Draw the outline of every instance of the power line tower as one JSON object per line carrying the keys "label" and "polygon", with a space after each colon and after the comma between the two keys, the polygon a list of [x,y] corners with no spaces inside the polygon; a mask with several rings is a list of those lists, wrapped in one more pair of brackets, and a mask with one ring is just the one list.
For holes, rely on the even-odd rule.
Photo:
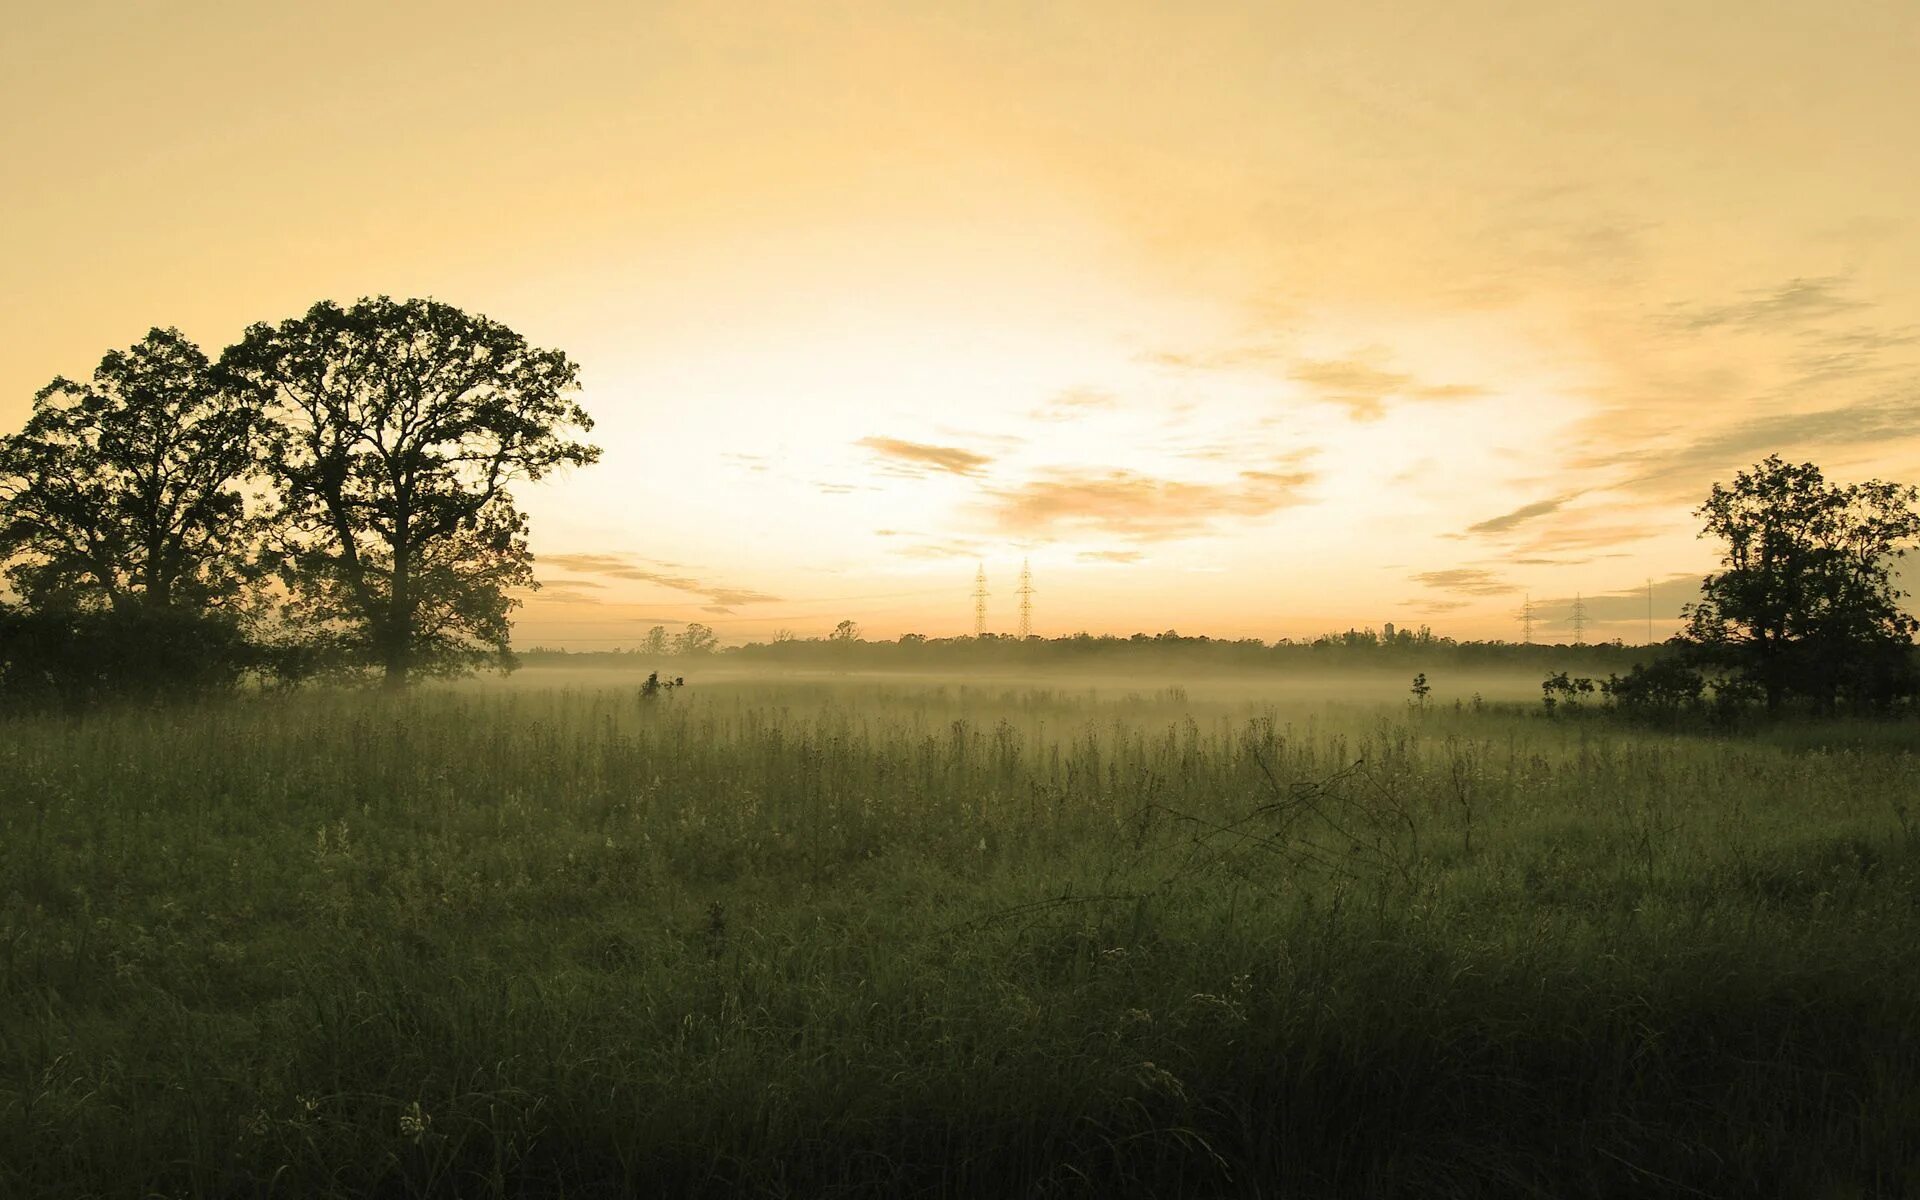
{"label": "power line tower", "polygon": [[1584,633],[1588,617],[1587,610],[1582,597],[1577,593],[1571,612],[1571,621],[1573,632],[1573,645],[1583,645]]}
{"label": "power line tower", "polygon": [[974,635],[977,639],[986,635],[986,604],[988,595],[984,564],[980,564],[977,569],[974,594]]}
{"label": "power line tower", "polygon": [[1023,559],[1019,588],[1016,590],[1019,597],[1019,636],[1022,641],[1032,636],[1032,596],[1034,592],[1032,585],[1030,567],[1028,561]]}
{"label": "power line tower", "polygon": [[1523,635],[1523,644],[1531,645],[1533,641],[1534,610],[1529,594],[1525,597],[1520,613]]}

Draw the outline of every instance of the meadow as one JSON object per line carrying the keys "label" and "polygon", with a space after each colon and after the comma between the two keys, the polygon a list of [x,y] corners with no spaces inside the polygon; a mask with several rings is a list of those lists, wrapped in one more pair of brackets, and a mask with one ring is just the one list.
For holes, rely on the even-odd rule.
{"label": "meadow", "polygon": [[1807,724],[1734,733],[1676,732],[1534,711],[1518,686],[1475,703],[1445,680],[1423,708],[1394,688],[1258,683],[717,677],[643,704],[633,681],[600,673],[423,688],[403,697],[320,691],[173,708],[0,719],[0,1196],[1511,1196],[1920,1194],[1920,737],[1910,724]]}

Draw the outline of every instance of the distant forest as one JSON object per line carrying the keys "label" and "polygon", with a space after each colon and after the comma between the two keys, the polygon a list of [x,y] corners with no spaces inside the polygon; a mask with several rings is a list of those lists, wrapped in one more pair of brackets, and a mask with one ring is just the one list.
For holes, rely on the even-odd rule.
{"label": "distant forest", "polygon": [[1082,633],[1054,638],[994,635],[934,638],[912,633],[887,641],[867,641],[848,623],[828,637],[792,638],[722,647],[703,626],[690,626],[691,634],[670,637],[657,625],[641,646],[632,649],[577,651],[537,647],[520,655],[528,665],[637,666],[659,658],[682,660],[704,659],[805,668],[927,670],[998,667],[1107,668],[1181,666],[1206,669],[1329,668],[1353,669],[1448,665],[1462,667],[1620,671],[1670,652],[1665,646],[1626,645],[1619,641],[1589,644],[1557,644],[1459,640],[1434,634],[1427,626],[1407,630],[1388,623],[1381,628],[1351,629],[1306,640],[1224,639],[1167,632],[1124,636]]}

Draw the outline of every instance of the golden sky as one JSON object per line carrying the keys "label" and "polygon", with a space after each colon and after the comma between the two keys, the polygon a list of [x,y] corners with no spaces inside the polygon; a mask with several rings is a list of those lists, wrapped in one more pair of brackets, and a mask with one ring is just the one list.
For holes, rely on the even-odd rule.
{"label": "golden sky", "polygon": [[523,609],[518,644],[613,647],[652,625],[706,621],[731,642],[859,620],[871,636],[970,633],[975,563],[990,573],[992,627],[1011,631],[1020,560],[1033,562],[1037,632],[1162,630],[1271,638],[1392,620],[1464,637],[1513,636],[1523,594],[1541,604],[1540,638],[1564,638],[1568,599],[1583,592],[1602,636],[1644,637],[1644,580],[1655,579],[1663,618],[1712,556],[1688,511],[1713,482],[1775,450],[1845,477],[1920,479],[1920,10],[1915,0],[1164,4],[87,3],[17,5],[1,38],[0,425],[17,428],[37,387],[170,324],[217,352],[252,321],[295,315],[319,298],[429,295],[496,318],[580,361],[603,463],[524,491],[546,588]]}

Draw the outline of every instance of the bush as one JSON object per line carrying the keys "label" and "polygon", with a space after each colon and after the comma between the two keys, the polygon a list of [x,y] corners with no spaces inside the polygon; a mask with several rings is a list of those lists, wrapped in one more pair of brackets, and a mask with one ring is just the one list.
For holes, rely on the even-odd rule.
{"label": "bush", "polygon": [[259,655],[234,615],[166,609],[36,611],[0,606],[0,700],[14,706],[81,708],[116,699],[177,699],[230,691],[259,665]]}
{"label": "bush", "polygon": [[1700,706],[1706,685],[1704,677],[1695,669],[1677,657],[1661,658],[1650,664],[1635,664],[1626,677],[1611,674],[1601,686],[1602,693],[1617,707],[1627,713],[1645,716],[1671,716]]}

